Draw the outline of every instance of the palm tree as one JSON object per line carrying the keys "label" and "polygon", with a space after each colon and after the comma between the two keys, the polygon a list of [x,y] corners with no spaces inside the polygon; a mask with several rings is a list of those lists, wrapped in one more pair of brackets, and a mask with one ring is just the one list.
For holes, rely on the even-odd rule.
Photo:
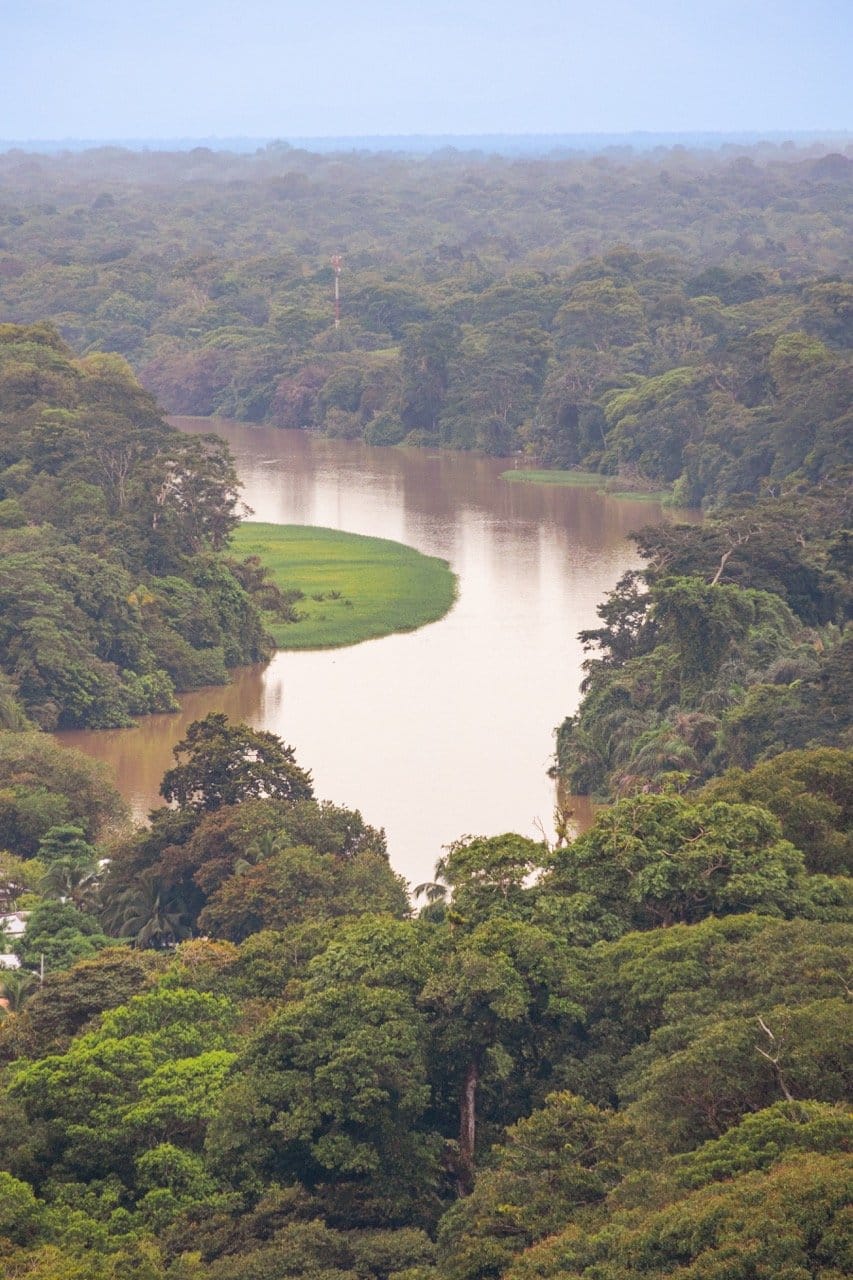
{"label": "palm tree", "polygon": [[8,970],[0,969],[0,998],[4,1002],[0,1007],[0,1016],[7,1016],[20,1011],[28,998],[40,983],[37,975],[27,970]]}
{"label": "palm tree", "polygon": [[32,727],[16,698],[17,689],[14,683],[6,676],[0,674],[0,731],[22,731]]}
{"label": "palm tree", "polygon": [[665,721],[657,729],[649,731],[638,740],[629,765],[632,772],[652,780],[656,779],[660,773],[672,770],[695,771],[697,767],[696,755],[691,746],[680,737],[672,726]]}
{"label": "palm tree", "polygon": [[163,883],[149,868],[115,900],[107,914],[108,924],[116,930],[119,937],[131,937],[138,948],[169,947],[191,936],[192,930],[186,922],[185,906],[176,888]]}
{"label": "palm tree", "polygon": [[280,835],[270,830],[266,830],[253,841],[246,850],[246,857],[241,860],[253,863],[266,860],[274,855],[279,850]]}
{"label": "palm tree", "polygon": [[39,842],[38,857],[45,864],[46,870],[40,881],[40,889],[45,896],[65,902],[69,902],[80,910],[92,908],[97,894],[100,866],[96,849],[86,840],[83,828],[67,823],[51,827]]}
{"label": "palm tree", "polygon": [[426,904],[419,913],[422,917],[432,919],[443,919],[448,901],[451,888],[446,879],[447,865],[447,857],[442,857],[436,862],[434,872],[435,879],[415,886],[413,892],[416,899],[422,897],[426,897]]}
{"label": "palm tree", "polygon": [[81,911],[90,909],[95,903],[99,885],[100,867],[97,859],[82,861],[70,855],[57,859],[50,864],[40,881],[40,888],[44,896],[62,901],[69,902]]}

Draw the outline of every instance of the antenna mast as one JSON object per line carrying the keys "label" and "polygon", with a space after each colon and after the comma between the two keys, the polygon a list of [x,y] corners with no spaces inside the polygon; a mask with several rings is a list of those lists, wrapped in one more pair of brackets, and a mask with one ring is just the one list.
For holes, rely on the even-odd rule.
{"label": "antenna mast", "polygon": [[339,279],[343,260],[341,254],[336,254],[330,259],[335,273],[335,313],[334,326],[337,330],[340,326],[340,290]]}

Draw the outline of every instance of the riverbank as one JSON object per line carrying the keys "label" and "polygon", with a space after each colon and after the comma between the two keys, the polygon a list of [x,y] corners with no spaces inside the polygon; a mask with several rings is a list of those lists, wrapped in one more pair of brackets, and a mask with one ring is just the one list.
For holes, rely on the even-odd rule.
{"label": "riverbank", "polygon": [[544,470],[512,469],[501,473],[501,479],[511,482],[567,487],[588,488],[614,498],[669,504],[672,496],[671,489],[651,491],[610,488],[611,484],[618,483],[618,477],[607,476],[600,473],[575,470]]}
{"label": "riverbank", "polygon": [[[294,746],[300,764],[312,770],[318,795],[358,808],[368,823],[385,828],[393,867],[414,884],[430,879],[441,848],[466,833],[491,835],[512,830],[538,839],[550,827],[555,801],[554,781],[546,773],[554,751],[553,727],[560,713],[575,706],[586,655],[576,633],[600,625],[595,606],[625,571],[642,563],[627,533],[660,517],[655,504],[607,501],[590,489],[502,484],[498,476],[514,459],[369,446],[310,433],[235,422],[176,419],[175,424],[194,436],[215,430],[230,446],[253,521],[338,528],[414,546],[421,552],[449,561],[460,582],[458,600],[439,625],[344,648],[279,651],[269,663],[234,672],[233,683],[182,694],[180,713],[143,717],[134,729],[64,733],[61,739],[108,763],[139,818],[160,803],[159,783],[190,723],[214,711],[273,733]],[[571,801],[578,824],[586,820],[588,799]]]}
{"label": "riverbank", "polygon": [[317,649],[343,647],[398,632],[411,631],[445,616],[456,600],[456,578],[445,560],[426,555],[398,542],[313,526],[242,523],[232,538],[233,551],[241,557],[257,555],[282,591],[299,590],[304,596],[294,604],[301,621],[283,624],[269,615],[264,620],[280,649]]}

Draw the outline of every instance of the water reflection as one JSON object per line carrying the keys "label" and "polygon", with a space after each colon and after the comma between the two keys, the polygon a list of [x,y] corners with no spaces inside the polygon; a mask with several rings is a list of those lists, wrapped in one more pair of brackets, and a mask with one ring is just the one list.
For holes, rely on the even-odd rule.
{"label": "water reflection", "polygon": [[[360,808],[369,822],[386,827],[393,865],[412,881],[428,878],[443,845],[463,834],[515,830],[534,835],[551,832],[555,795],[546,773],[553,747],[553,726],[577,704],[583,654],[577,632],[596,623],[596,605],[621,574],[639,561],[627,532],[665,517],[656,504],[612,499],[587,490],[510,484],[498,478],[506,461],[405,449],[372,449],[358,443],[325,440],[303,433],[219,421],[216,426],[234,450],[246,497],[258,520],[322,525],[395,539],[448,559],[461,582],[459,600],[447,618],[412,634],[388,637],[345,650],[278,654],[268,666],[243,670],[232,685],[185,696],[180,715],[148,717],[132,730],[64,733],[61,738],[112,764],[122,791],[140,816],[156,803],[160,777],[171,762],[171,749],[191,721],[214,709],[279,734],[295,747],[300,764],[312,769],[318,795]],[[577,822],[589,821],[589,804],[573,800]],[[177,420],[188,431],[210,431],[209,422]]]}

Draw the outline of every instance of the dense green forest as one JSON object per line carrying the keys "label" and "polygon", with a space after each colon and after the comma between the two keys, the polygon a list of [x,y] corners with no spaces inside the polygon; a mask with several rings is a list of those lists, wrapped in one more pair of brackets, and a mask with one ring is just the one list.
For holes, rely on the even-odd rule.
{"label": "dense green forest", "polygon": [[228,668],[267,657],[274,648],[261,623],[260,605],[279,610],[287,603],[252,560],[239,561],[224,554],[229,535],[240,519],[239,487],[226,445],[215,436],[185,436],[169,426],[120,355],[93,354],[77,360],[50,326],[0,325],[0,723],[12,728],[28,719],[43,729],[72,726],[107,727],[132,723],[132,716],[175,708],[175,691],[228,681]]}
{"label": "dense green forest", "polygon": [[0,736],[2,819],[0,870],[5,906],[29,911],[25,936],[12,941],[23,967],[3,977],[7,1013],[0,1023],[0,1270],[30,1280],[525,1280],[534,1277],[838,1278],[849,1272],[849,1001],[852,753],[829,749],[783,754],[772,770],[736,771],[702,794],[653,793],[621,799],[575,842],[468,837],[449,848],[413,917],[404,885],[388,865],[383,836],[355,812],[315,800],[311,779],[280,740],[209,715],[178,746],[150,827],[132,830],[99,766],[34,732]]}
{"label": "dense green forest", "polygon": [[[169,412],[242,418],[390,444],[403,440],[506,454],[520,449],[549,466],[587,466],[619,477],[619,488],[674,486],[677,502],[714,505],[739,492],[755,492],[801,470],[814,481],[839,461],[849,427],[851,291],[849,280],[853,159],[775,146],[710,151],[511,158],[447,151],[419,157],[391,154],[316,155],[273,145],[253,155],[214,153],[139,154],[113,149],[45,157],[12,151],[0,157],[0,318],[54,322],[76,349],[120,351]],[[342,324],[333,327],[333,256],[344,254]]]}
{"label": "dense green forest", "polygon": [[[89,153],[0,159],[0,508],[0,910],[18,969],[0,969],[0,1274],[32,1280],[833,1280],[850,1274],[850,880],[853,857],[849,525],[849,159],[764,146],[749,154],[662,152],[639,157],[315,156],[274,146],[254,155]],[[151,393],[174,412],[219,413],[367,439],[525,452],[545,465],[596,468],[627,488],[671,485],[676,502],[705,503],[708,519],[638,531],[644,567],[624,577],[600,606],[580,708],[558,731],[556,769],[564,785],[612,798],[589,832],[572,840],[562,808],[553,839],[466,836],[449,847],[415,897],[389,864],[383,831],[315,793],[311,774],[279,738],[213,714],[189,727],[147,826],[135,828],[104,770],[39,730],[61,725],[116,726],[269,651],[260,610],[288,610],[257,564],[226,554],[241,508],[232,461],[220,440],[171,430]],[[343,323],[332,325],[332,253],[345,253]]]}
{"label": "dense green forest", "polygon": [[644,529],[634,537],[648,564],[644,569],[628,573],[600,606],[601,627],[581,634],[590,650],[580,709],[564,720],[557,733],[557,773],[571,792],[621,794],[674,781],[693,786],[732,766],[748,768],[787,749],[853,743],[850,690],[853,686],[853,648],[849,624],[851,607],[850,484],[843,472],[816,485],[792,482],[781,496],[730,505],[701,525],[678,524]]}

